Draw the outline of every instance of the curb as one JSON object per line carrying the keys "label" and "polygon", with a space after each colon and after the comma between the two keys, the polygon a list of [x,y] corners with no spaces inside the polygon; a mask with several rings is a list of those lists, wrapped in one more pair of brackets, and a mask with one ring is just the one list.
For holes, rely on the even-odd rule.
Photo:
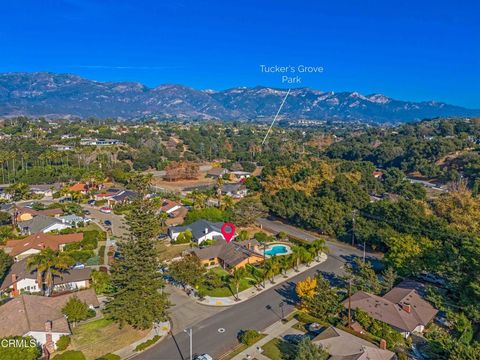
{"label": "curb", "polygon": [[[168,320],[169,328],[169,329],[164,336],[163,334],[160,339],[147,348],[143,350],[139,351],[134,351],[133,349],[138,345],[153,338],[156,334],[152,335],[151,337],[151,333],[152,331],[153,333],[154,329],[153,327],[152,329],[150,333],[145,337],[134,342],[116,351],[115,351],[111,353],[121,356],[121,359],[124,360],[131,359],[145,351],[150,349],[155,346],[161,342],[166,338],[167,338],[170,333],[172,328],[172,324],[170,319]],[[133,348],[128,355],[124,356],[119,355],[118,352],[120,352],[124,349],[129,348],[131,347]]]}

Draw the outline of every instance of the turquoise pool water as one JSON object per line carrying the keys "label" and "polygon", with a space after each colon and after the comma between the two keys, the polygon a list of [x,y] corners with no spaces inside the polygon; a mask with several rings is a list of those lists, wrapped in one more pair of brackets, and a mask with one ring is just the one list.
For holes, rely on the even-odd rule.
{"label": "turquoise pool water", "polygon": [[280,255],[288,253],[288,251],[287,246],[283,245],[275,245],[265,251],[265,254],[270,256],[275,255]]}

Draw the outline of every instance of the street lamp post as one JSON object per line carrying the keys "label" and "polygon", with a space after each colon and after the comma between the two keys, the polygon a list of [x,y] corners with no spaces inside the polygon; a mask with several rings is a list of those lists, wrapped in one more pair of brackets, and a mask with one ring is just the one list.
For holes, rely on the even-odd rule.
{"label": "street lamp post", "polygon": [[263,277],[263,286],[264,290],[266,286],[265,282],[266,276],[265,277],[266,257],[266,253],[265,255],[266,249],[266,242],[264,242],[263,245],[263,260],[264,258],[263,267],[264,272]]}
{"label": "street lamp post", "polygon": [[192,344],[193,338],[193,329],[191,328],[189,329],[184,329],[184,332],[188,334],[189,336],[190,354],[190,360],[193,360],[193,348]]}

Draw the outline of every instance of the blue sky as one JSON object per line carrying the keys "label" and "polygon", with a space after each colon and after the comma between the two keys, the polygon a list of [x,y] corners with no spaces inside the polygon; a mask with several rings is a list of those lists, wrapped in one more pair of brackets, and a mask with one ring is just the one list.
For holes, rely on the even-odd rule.
{"label": "blue sky", "polygon": [[258,65],[312,65],[325,67],[324,74],[303,76],[302,85],[326,91],[358,91],[365,94],[378,93],[405,100],[436,100],[480,109],[480,6],[478,1],[394,1],[303,1],[268,0],[218,1],[129,1],[57,0],[27,1],[17,0],[0,3],[0,72],[23,71],[47,71],[76,74],[100,81],[138,81],[152,87],[165,83],[178,83],[201,89],[223,89],[238,86],[263,85],[281,87],[280,76],[260,73]]}

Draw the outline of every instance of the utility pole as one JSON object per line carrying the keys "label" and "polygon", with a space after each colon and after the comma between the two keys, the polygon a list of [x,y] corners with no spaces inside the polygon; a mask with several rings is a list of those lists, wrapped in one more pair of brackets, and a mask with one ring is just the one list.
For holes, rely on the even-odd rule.
{"label": "utility pole", "polygon": [[190,360],[193,360],[193,350],[192,343],[193,333],[193,329],[191,328],[189,329],[184,329],[184,332],[188,334],[189,336],[190,354]]}
{"label": "utility pole", "polygon": [[351,286],[352,280],[350,277],[349,281],[348,296],[349,299],[348,304],[348,328],[352,327],[351,326],[352,321],[351,320]]}
{"label": "utility pole", "polygon": [[366,259],[366,243],[364,240],[363,245],[363,263],[365,263]]}
{"label": "utility pole", "polygon": [[[265,272],[266,262],[266,253],[265,255],[266,249],[266,242],[264,242],[263,245],[263,257],[264,261],[263,264],[264,270]],[[265,280],[266,278],[265,273],[264,271],[263,278],[263,286],[264,290],[266,286]]]}
{"label": "utility pole", "polygon": [[354,246],[355,240],[355,220],[356,210],[353,210],[352,213],[352,246]]}

